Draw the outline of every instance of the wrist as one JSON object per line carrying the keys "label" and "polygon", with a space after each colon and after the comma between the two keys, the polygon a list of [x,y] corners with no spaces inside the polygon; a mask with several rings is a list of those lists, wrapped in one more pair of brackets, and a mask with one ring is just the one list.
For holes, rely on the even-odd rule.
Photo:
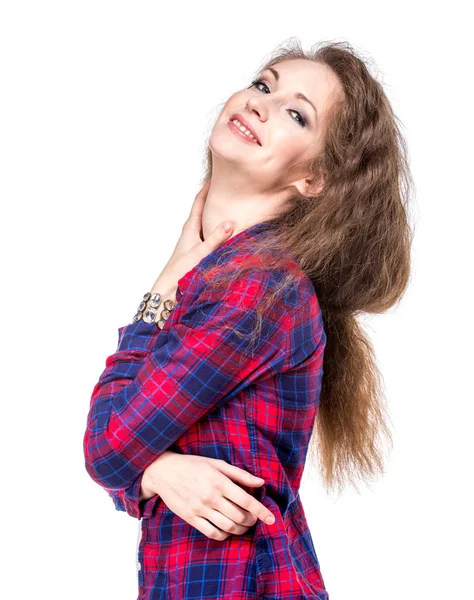
{"label": "wrist", "polygon": [[[158,464],[165,460],[167,456],[175,455],[176,453],[170,450],[166,450],[150,465],[144,470],[141,480],[141,484],[139,496],[139,501],[146,500],[158,494],[159,494],[158,487],[158,482],[160,481],[159,468]],[[153,469],[153,473],[155,477],[155,483],[149,479],[150,469]]]}
{"label": "wrist", "polygon": [[150,292],[152,294],[159,293],[161,297],[161,305],[165,300],[170,299],[174,302],[176,301],[177,281],[172,279],[167,276],[160,275],[156,280]]}
{"label": "wrist", "polygon": [[149,499],[153,497],[157,493],[152,490],[152,489],[148,487],[147,483],[146,474],[146,470],[141,480],[140,490],[139,493],[139,502],[141,502]]}

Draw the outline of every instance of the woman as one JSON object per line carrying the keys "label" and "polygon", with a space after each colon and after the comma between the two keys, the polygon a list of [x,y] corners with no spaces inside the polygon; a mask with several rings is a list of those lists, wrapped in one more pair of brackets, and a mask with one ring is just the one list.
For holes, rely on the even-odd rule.
{"label": "woman", "polygon": [[[116,507],[141,520],[138,554],[139,598],[236,598],[329,599],[298,492],[308,450],[318,459],[327,490],[383,472],[381,439],[391,442],[372,345],[355,318],[361,312],[382,313],[400,299],[409,281],[411,236],[406,207],[411,181],[404,143],[385,93],[348,43],[326,43],[307,53],[296,43],[273,54],[252,84],[230,97],[216,121],[209,140],[206,180],[171,258],[149,293],[159,293],[163,301],[149,323],[141,319],[119,329],[118,351],[107,359],[106,367],[93,391],[84,445],[87,472],[112,496]],[[232,220],[234,229],[227,233],[217,224]],[[165,300],[170,311],[161,313]]]}

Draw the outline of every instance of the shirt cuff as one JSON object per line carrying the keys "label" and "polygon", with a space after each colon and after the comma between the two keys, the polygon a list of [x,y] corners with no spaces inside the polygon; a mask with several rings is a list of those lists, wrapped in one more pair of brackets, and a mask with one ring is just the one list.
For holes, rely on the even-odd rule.
{"label": "shirt cuff", "polygon": [[124,326],[118,329],[118,345],[117,350],[130,350],[149,351],[153,349],[154,343],[161,330],[160,330],[155,323],[147,323],[141,320]]}
{"label": "shirt cuff", "polygon": [[139,519],[151,517],[153,515],[155,506],[159,501],[161,497],[157,494],[149,499],[139,500],[140,494],[141,482],[143,477],[143,473],[141,473],[132,485],[124,491],[123,499],[125,511],[131,516]]}

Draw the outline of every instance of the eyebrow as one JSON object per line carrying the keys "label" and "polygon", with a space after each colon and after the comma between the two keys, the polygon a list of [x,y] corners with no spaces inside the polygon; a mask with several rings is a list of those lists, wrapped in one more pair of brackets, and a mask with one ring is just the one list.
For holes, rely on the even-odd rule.
{"label": "eyebrow", "polygon": [[[294,94],[294,98],[300,99],[306,102],[311,105],[314,110],[316,115],[316,119],[319,120],[319,117],[318,112],[315,106],[303,93],[299,92],[298,92]],[[279,80],[280,76],[279,72],[275,69],[272,67],[267,67],[269,68],[265,70],[270,70],[274,76],[277,81]],[[262,73],[265,72],[264,70]]]}

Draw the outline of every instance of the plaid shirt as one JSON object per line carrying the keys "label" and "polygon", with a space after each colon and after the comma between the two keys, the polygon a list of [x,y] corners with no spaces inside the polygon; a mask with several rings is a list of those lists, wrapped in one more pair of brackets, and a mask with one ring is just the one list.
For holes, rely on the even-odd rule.
{"label": "plaid shirt", "polygon": [[[277,274],[260,268],[218,292],[200,276],[204,267],[234,263],[251,252],[251,241],[268,230],[266,223],[258,223],[227,240],[178,281],[177,304],[162,329],[142,321],[119,328],[118,350],[106,359],[106,366],[93,390],[84,438],[85,467],[91,478],[108,492],[118,509],[139,520],[138,569],[139,600],[163,599],[184,600],[314,599],[328,600],[314,546],[298,491],[319,401],[325,336],[319,305],[313,286],[300,269],[296,285],[264,314],[261,337],[249,353],[246,340],[237,336],[234,331],[250,332],[255,324],[254,313],[265,292],[275,283]],[[274,513],[275,523],[269,525],[259,520],[242,535],[231,535],[223,541],[212,540],[172,512],[158,495],[139,503],[140,484],[144,470],[167,449],[180,453],[205,456],[226,461],[266,480],[257,488],[241,486]],[[288,268],[295,269],[296,262],[288,258]]]}

